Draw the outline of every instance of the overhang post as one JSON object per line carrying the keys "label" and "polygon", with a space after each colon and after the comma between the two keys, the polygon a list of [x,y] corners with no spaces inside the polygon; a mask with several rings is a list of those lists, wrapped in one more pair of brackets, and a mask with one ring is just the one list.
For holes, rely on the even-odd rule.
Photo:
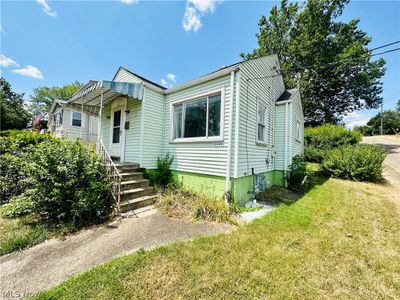
{"label": "overhang post", "polygon": [[98,144],[98,149],[100,149],[100,143],[102,140],[101,131],[102,133],[102,124],[103,106],[103,91],[101,88],[100,94],[101,92],[100,101],[100,105],[98,119],[98,140],[99,146]]}

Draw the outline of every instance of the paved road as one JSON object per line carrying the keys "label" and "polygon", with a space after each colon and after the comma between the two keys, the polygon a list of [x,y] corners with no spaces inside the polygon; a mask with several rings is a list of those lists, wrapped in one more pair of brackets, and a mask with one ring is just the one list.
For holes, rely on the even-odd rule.
{"label": "paved road", "polygon": [[55,286],[75,274],[85,271],[114,257],[124,255],[142,248],[147,249],[177,241],[190,239],[199,235],[209,235],[228,232],[233,228],[227,225],[204,223],[191,223],[181,220],[172,219],[162,215],[156,209],[148,209],[131,218],[125,218],[114,222],[109,226],[104,225],[91,228],[67,237],[65,240],[53,239],[23,251],[13,253],[0,257],[0,299],[7,298],[7,292],[12,291],[14,296],[20,293],[31,294]]}
{"label": "paved road", "polygon": [[384,174],[385,179],[392,185],[400,190],[400,136],[386,135],[382,136],[364,137],[362,142],[369,144],[375,144],[383,146],[388,153],[388,154],[384,162],[385,167]]}

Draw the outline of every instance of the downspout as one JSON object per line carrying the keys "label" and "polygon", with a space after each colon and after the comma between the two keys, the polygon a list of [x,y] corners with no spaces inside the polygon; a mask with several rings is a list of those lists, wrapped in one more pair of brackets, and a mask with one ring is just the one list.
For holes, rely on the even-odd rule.
{"label": "downspout", "polygon": [[235,70],[231,71],[230,84],[230,93],[228,119],[228,129],[227,162],[226,171],[225,192],[225,203],[228,204],[229,198],[230,187],[231,159],[232,136],[232,122],[233,106],[234,88],[234,84]]}
{"label": "downspout", "polygon": [[288,125],[288,104],[286,101],[285,106],[285,147],[284,156],[285,154],[284,161],[284,165],[285,183],[285,187],[287,187],[287,181],[286,179],[288,163]]}

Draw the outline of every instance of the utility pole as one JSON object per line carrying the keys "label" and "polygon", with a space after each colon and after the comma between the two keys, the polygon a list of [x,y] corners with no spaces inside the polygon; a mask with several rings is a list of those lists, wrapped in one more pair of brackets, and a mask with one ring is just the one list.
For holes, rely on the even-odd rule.
{"label": "utility pole", "polygon": [[381,106],[381,118],[380,131],[380,135],[383,135],[383,101],[382,99]]}

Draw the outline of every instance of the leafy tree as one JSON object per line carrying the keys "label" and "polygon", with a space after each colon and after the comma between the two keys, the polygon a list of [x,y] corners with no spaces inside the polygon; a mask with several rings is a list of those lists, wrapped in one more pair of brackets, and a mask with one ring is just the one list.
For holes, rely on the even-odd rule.
{"label": "leafy tree", "polygon": [[400,99],[397,101],[396,108],[397,113],[399,113],[400,115]]}
{"label": "leafy tree", "polygon": [[29,114],[24,108],[24,102],[23,98],[24,94],[19,94],[13,91],[11,86],[9,82],[4,78],[0,78],[0,130],[17,129],[21,129],[25,128],[30,118]]}
{"label": "leafy tree", "polygon": [[[397,112],[392,110],[388,110],[383,112],[383,134],[400,134],[400,114]],[[380,134],[381,118],[381,113],[378,113],[377,115],[372,118],[368,121],[367,125],[370,129],[371,134]]]}
{"label": "leafy tree", "polygon": [[358,28],[359,19],[354,19],[347,23],[336,20],[342,15],[345,6],[350,0],[309,0],[302,5],[282,0],[280,7],[274,6],[270,12],[269,18],[263,15],[259,21],[259,32],[256,36],[258,40],[259,47],[249,54],[240,54],[245,59],[275,54],[279,56],[281,66],[286,86],[292,88],[299,84],[301,91],[306,125],[316,125],[324,123],[339,123],[345,113],[364,108],[378,108],[382,100],[381,96],[382,86],[380,79],[385,73],[385,62],[382,58],[371,62],[371,53],[367,47],[371,40],[367,34]]}
{"label": "leafy tree", "polygon": [[54,100],[66,100],[70,99],[75,92],[83,85],[77,81],[70,84],[67,84],[61,87],[41,87],[35,88],[33,92],[33,96],[31,96],[31,108],[30,108],[33,113],[43,113],[48,111],[50,107]]}

